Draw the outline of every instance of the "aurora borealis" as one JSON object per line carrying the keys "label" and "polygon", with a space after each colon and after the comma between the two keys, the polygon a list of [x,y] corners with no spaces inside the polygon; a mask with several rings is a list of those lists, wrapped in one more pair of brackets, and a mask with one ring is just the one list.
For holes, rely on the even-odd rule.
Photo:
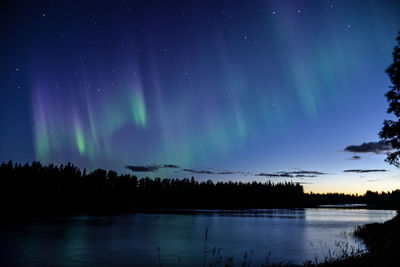
{"label": "aurora borealis", "polygon": [[[387,104],[384,95],[390,82],[384,71],[391,62],[391,55],[400,26],[400,1],[320,1],[12,1],[0,4],[1,21],[0,28],[1,61],[0,66],[1,109],[0,160],[31,161],[62,163],[70,161],[83,168],[107,168],[128,173],[124,166],[163,166],[152,172],[137,172],[139,176],[183,177],[194,176],[199,179],[290,180],[303,182],[307,191],[363,192],[367,189],[390,190],[400,185],[399,172],[384,162],[384,155],[377,153],[351,153],[343,150],[348,146],[377,141],[386,113]],[[256,175],[264,173],[276,174],[284,172],[296,173],[293,177]],[[367,169],[388,170],[383,172],[347,172]],[[324,175],[296,176],[305,172],[316,172]],[[172,164],[180,168],[167,168],[165,164]]]}

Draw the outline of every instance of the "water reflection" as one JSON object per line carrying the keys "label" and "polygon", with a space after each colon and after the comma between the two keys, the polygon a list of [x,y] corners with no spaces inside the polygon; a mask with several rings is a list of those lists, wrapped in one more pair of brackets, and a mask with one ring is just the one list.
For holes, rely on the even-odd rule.
{"label": "water reflection", "polygon": [[[360,246],[350,235],[357,225],[373,222],[380,222],[390,219],[395,215],[395,211],[339,209],[317,208],[319,209],[289,209],[230,211],[218,211],[192,210],[183,214],[134,214],[115,216],[87,216],[55,217],[37,220],[25,225],[9,226],[2,226],[0,230],[0,247],[5,256],[1,257],[0,265],[23,266],[54,265],[59,266],[87,266],[134,265],[153,266],[159,264],[156,246],[160,246],[160,256],[163,266],[176,266],[179,260],[181,266],[194,265],[201,266],[203,261],[204,237],[205,228],[208,229],[207,249],[220,248],[220,254],[225,258],[233,256],[236,263],[241,263],[245,252],[251,255],[253,265],[263,263],[269,254],[269,262],[291,261],[298,264],[307,259],[322,258],[330,251],[335,251],[337,242],[345,242],[355,247]],[[207,263],[213,260],[212,253],[207,253]]]}

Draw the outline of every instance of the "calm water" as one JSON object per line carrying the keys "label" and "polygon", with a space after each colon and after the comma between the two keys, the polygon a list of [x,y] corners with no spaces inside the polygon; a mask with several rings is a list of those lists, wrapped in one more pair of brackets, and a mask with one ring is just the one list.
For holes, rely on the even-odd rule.
{"label": "calm water", "polygon": [[[380,210],[368,210],[334,209],[321,208],[317,209],[288,210],[284,209],[258,210],[257,214],[242,213],[228,214],[135,214],[116,216],[80,216],[51,218],[34,221],[30,225],[0,226],[0,244],[1,254],[0,265],[5,266],[155,266],[159,265],[157,250],[159,245],[162,266],[178,266],[180,257],[180,266],[196,265],[202,267],[205,238],[205,229],[208,229],[207,249],[221,248],[220,253],[223,258],[234,257],[234,262],[241,263],[245,252],[252,253],[251,259],[254,266],[264,263],[267,256],[270,262],[290,261],[300,263],[307,259],[321,259],[337,248],[336,242],[345,242],[354,247],[363,246],[349,235],[357,225],[388,220],[395,216],[396,211]],[[211,253],[207,253],[206,259],[208,263],[215,260]]]}

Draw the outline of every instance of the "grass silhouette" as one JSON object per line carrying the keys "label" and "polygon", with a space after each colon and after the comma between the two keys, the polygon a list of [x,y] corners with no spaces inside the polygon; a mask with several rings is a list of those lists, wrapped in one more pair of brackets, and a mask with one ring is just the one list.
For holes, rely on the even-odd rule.
{"label": "grass silhouette", "polygon": [[[358,266],[365,266],[369,267],[378,266],[385,266],[389,267],[400,266],[400,215],[399,211],[394,218],[386,222],[369,224],[357,227],[352,235],[365,243],[366,249],[355,248],[344,242],[335,242],[337,250],[328,250],[328,254],[320,261],[316,258],[312,260],[307,260],[300,264],[294,264],[290,262],[270,262],[270,258],[271,252],[267,252],[265,260],[262,264],[252,264],[252,260],[253,250],[249,253],[245,251],[242,259],[237,263],[233,256],[224,257],[221,252],[221,248],[214,247],[211,249],[207,249],[208,229],[205,229],[204,241],[203,260],[202,267],[232,267],[236,266],[247,267],[255,266],[268,267],[305,267]],[[160,267],[161,263],[159,255],[160,248],[157,246]],[[207,254],[210,254],[210,258],[207,262]]]}

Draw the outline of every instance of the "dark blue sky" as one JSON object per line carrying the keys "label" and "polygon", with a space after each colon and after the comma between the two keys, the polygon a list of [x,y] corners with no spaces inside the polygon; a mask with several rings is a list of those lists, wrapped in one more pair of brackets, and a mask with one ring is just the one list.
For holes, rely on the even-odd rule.
{"label": "dark blue sky", "polygon": [[[136,172],[140,176],[196,177],[200,179],[228,180],[290,180],[304,183],[306,190],[320,191],[363,192],[367,189],[390,190],[399,186],[398,171],[384,162],[382,153],[354,153],[344,150],[346,146],[378,141],[378,135],[384,119],[387,105],[384,95],[390,82],[384,71],[391,62],[391,55],[400,26],[400,1],[10,1],[0,4],[0,92],[0,160],[33,161],[64,163],[69,161],[89,169],[101,167],[126,172],[125,166],[147,167],[148,172]],[[173,164],[175,168],[162,164]]]}

